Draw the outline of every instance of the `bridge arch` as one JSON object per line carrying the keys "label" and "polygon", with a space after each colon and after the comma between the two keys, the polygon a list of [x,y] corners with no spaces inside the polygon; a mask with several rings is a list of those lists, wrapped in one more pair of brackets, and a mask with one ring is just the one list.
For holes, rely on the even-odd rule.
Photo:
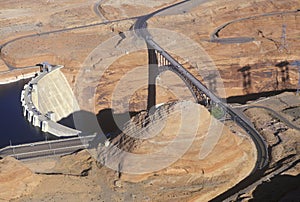
{"label": "bridge arch", "polygon": [[185,75],[181,74],[177,71],[175,70],[173,66],[169,65],[167,66],[163,66],[159,67],[159,75],[165,72],[169,71],[176,75],[177,75],[177,77],[183,81],[189,90],[193,97],[196,103],[198,103],[206,106],[209,105],[209,98],[195,87],[186,77]]}
{"label": "bridge arch", "polygon": [[147,105],[148,103],[147,110],[150,111],[156,104],[156,82],[159,75],[164,72],[169,71],[170,71],[175,74],[183,81],[190,91],[195,100],[195,102],[201,104],[205,106],[209,106],[211,102],[210,100],[211,100],[209,96],[204,93],[197,88],[184,72],[181,72],[173,65],[171,63],[168,59],[163,56],[159,50],[153,48],[151,45],[147,44],[148,48],[148,60],[149,64],[148,69],[149,67],[148,88],[148,100]]}

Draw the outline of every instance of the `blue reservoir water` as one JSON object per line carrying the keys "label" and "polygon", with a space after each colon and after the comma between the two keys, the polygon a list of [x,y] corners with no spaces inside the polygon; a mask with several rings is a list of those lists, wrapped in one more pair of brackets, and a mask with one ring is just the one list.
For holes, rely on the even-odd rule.
{"label": "blue reservoir water", "polygon": [[20,80],[22,81],[15,82],[10,84],[0,85],[0,148],[7,146],[9,146],[11,141],[12,146],[13,145],[41,141],[46,139],[55,139],[55,137],[50,134],[42,132],[38,127],[35,127],[30,124],[23,115],[22,108],[20,100],[21,92],[23,88],[24,84],[25,84],[30,80]]}

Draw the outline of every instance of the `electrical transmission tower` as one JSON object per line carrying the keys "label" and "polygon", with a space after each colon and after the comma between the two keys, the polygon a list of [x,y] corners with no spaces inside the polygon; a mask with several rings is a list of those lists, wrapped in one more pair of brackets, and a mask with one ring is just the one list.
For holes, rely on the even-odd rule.
{"label": "electrical transmission tower", "polygon": [[283,24],[282,27],[282,33],[281,40],[281,44],[279,48],[280,53],[281,52],[285,49],[285,50],[289,50],[287,49],[288,47],[286,39],[286,26],[287,28],[286,24]]}

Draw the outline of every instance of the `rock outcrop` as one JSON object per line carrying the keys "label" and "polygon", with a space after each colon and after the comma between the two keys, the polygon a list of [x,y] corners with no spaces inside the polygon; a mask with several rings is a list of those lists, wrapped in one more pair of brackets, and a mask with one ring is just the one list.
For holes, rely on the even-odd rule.
{"label": "rock outcrop", "polygon": [[8,201],[12,199],[15,199],[20,197],[31,193],[36,186],[40,183],[41,177],[35,174],[28,168],[23,164],[17,160],[11,157],[7,157],[5,158],[0,160],[0,201]]}

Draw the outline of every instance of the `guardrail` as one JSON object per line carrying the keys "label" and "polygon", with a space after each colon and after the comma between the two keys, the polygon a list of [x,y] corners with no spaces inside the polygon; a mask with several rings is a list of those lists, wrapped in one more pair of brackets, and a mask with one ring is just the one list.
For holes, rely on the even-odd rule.
{"label": "guardrail", "polygon": [[90,136],[85,136],[63,139],[49,141],[45,141],[18,145],[13,146],[13,145],[0,149],[0,157],[11,156],[16,158],[17,159],[22,160],[26,159],[46,157],[56,155],[60,155],[72,153],[80,149],[84,149],[89,147],[90,143],[96,136],[97,135],[88,135]]}
{"label": "guardrail", "polygon": [[221,100],[203,84],[195,77],[189,72],[179,63],[170,55],[160,47],[157,43],[152,40],[152,37],[146,37],[145,42],[151,47],[156,50],[169,61],[172,66],[174,70],[178,71],[179,76],[183,75],[201,91],[209,97],[216,104],[220,106],[230,115],[231,119],[235,122],[241,127],[248,133],[255,144],[257,151],[257,160],[256,165],[253,171],[257,169],[261,169],[265,167],[268,163],[268,155],[267,144],[263,138],[246,117],[241,115],[242,113],[238,113],[233,109]]}
{"label": "guardrail", "polygon": [[[161,47],[153,40],[153,38],[147,29],[147,23],[146,21],[156,14],[169,8],[170,7],[166,7],[148,15],[139,18],[134,25],[134,29],[137,36],[143,38],[149,47],[156,50],[158,52],[170,62],[170,63],[178,73],[179,75],[183,75],[187,78],[200,90],[209,97],[212,101],[220,106],[230,115],[231,119],[235,122],[247,132],[253,141],[257,149],[257,161],[255,167],[253,171],[264,168],[268,163],[269,159],[267,145],[265,140],[260,135],[253,125],[251,125],[249,120],[246,120],[246,116],[242,116],[221,100],[203,84],[189,72],[179,63]],[[173,5],[178,5],[187,2],[188,0],[177,3]]]}

